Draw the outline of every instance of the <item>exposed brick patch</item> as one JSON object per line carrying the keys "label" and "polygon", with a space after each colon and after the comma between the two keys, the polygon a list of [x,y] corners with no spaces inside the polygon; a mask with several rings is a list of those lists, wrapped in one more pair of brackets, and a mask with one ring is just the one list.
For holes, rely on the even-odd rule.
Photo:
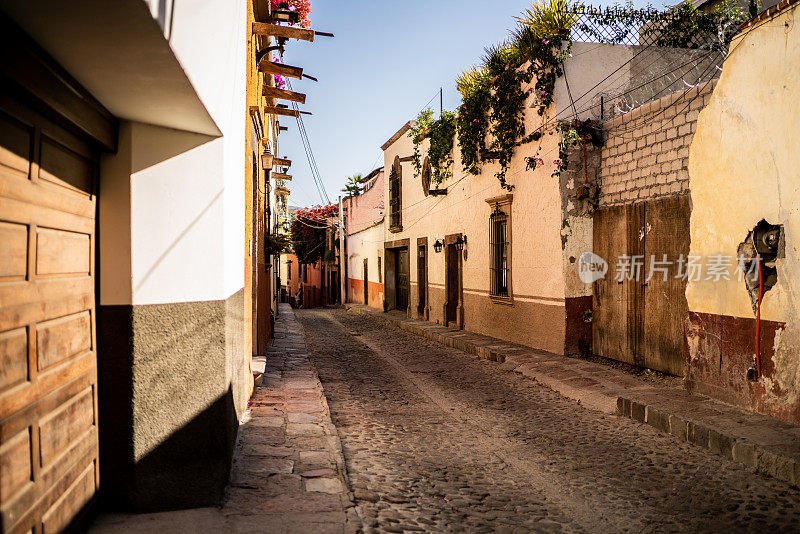
{"label": "exposed brick patch", "polygon": [[689,189],[688,172],[689,148],[694,134],[699,113],[708,103],[716,82],[699,84],[694,88],[667,96],[639,107],[628,113],[608,120],[603,125],[606,136],[606,141],[601,153],[599,189],[599,200],[601,205],[612,205],[686,193]]}

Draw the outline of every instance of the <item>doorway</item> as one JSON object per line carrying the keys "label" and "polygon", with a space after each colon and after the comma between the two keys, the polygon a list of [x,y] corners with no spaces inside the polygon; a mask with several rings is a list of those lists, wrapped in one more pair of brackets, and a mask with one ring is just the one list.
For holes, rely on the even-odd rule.
{"label": "doorway", "polygon": [[363,263],[363,300],[364,304],[368,306],[369,304],[368,279],[368,258],[364,258]]}
{"label": "doorway", "polygon": [[457,328],[463,328],[463,314],[462,279],[461,273],[462,267],[462,259],[460,251],[456,249],[455,241],[462,234],[452,234],[445,237],[445,269],[446,301],[444,305],[444,311],[445,325]]}
{"label": "doorway", "polygon": [[399,310],[406,312],[408,310],[409,296],[409,251],[407,247],[397,249],[396,253],[397,257],[396,262],[396,300],[395,307]]}
{"label": "doorway", "polygon": [[[593,345],[595,354],[679,376],[684,375],[684,322],[688,314],[688,307],[685,295],[686,281],[677,276],[677,260],[689,255],[689,226],[690,206],[688,196],[684,195],[597,210],[594,216],[594,252],[609,263],[609,274],[594,283],[593,328]],[[642,258],[638,276],[617,280],[613,271],[618,257]],[[655,274],[647,279],[652,267]]]}
{"label": "doorway", "polygon": [[427,272],[427,238],[424,238],[426,241],[418,240],[418,253],[417,257],[418,277],[418,301],[417,312],[419,317],[427,319],[427,291],[428,287]]}

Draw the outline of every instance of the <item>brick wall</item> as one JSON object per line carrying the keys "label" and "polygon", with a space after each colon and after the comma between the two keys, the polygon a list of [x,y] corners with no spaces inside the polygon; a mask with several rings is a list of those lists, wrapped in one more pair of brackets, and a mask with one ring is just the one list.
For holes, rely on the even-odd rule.
{"label": "brick wall", "polygon": [[688,192],[688,162],[689,148],[694,134],[699,113],[709,102],[716,82],[713,82],[664,97],[607,121],[603,125],[607,137],[602,150],[599,189],[599,200],[601,205],[622,204]]}

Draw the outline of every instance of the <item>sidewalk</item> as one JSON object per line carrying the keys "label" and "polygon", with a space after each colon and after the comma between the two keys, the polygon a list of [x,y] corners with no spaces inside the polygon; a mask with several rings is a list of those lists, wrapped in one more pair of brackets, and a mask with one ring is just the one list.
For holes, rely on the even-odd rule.
{"label": "sidewalk", "polygon": [[120,514],[101,516],[90,531],[94,533],[114,532],[145,533],[160,531],[175,533],[299,533],[344,534],[358,531],[360,524],[348,486],[340,442],[332,423],[320,381],[314,368],[310,362],[301,328],[289,306],[281,303],[280,312],[264,363],[265,369],[240,428],[230,481],[223,506],[152,514]]}
{"label": "sidewalk", "polygon": [[347,310],[357,313],[364,313],[409,332],[498,363],[503,368],[523,375],[550,388],[590,409],[631,418],[715,453],[741,463],[759,472],[795,485],[800,485],[800,426],[754,413],[679,389],[656,385],[605,365],[549,353],[490,337],[449,328],[425,321],[408,319],[400,312],[383,313],[360,305],[348,304]]}

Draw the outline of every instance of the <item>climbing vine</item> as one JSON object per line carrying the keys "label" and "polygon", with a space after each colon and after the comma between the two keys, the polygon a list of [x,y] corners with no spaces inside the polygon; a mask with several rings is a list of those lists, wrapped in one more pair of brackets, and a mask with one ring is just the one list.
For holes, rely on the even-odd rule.
{"label": "climbing vine", "polygon": [[[498,160],[500,169],[495,175],[503,188],[510,190],[514,187],[506,182],[506,174],[516,147],[541,137],[541,132],[532,132],[526,136],[524,122],[526,105],[532,101],[539,115],[543,116],[553,101],[555,82],[563,73],[563,63],[571,54],[570,28],[576,20],[569,10],[569,0],[553,0],[547,4],[534,4],[524,17],[518,19],[520,26],[514,33],[510,42],[488,49],[482,67],[474,67],[460,76],[456,83],[464,101],[458,110],[457,122],[462,164],[465,171],[474,174],[480,173],[482,162]],[[533,86],[524,90],[533,81]]]}
{"label": "climbing vine", "polygon": [[442,111],[440,119],[434,120],[432,109],[425,109],[420,114],[410,129],[409,134],[413,141],[414,147],[412,164],[416,177],[420,177],[422,170],[422,156],[420,147],[425,138],[430,140],[427,154],[431,170],[431,182],[438,185],[452,176],[454,138],[456,131],[456,117],[454,112]]}

